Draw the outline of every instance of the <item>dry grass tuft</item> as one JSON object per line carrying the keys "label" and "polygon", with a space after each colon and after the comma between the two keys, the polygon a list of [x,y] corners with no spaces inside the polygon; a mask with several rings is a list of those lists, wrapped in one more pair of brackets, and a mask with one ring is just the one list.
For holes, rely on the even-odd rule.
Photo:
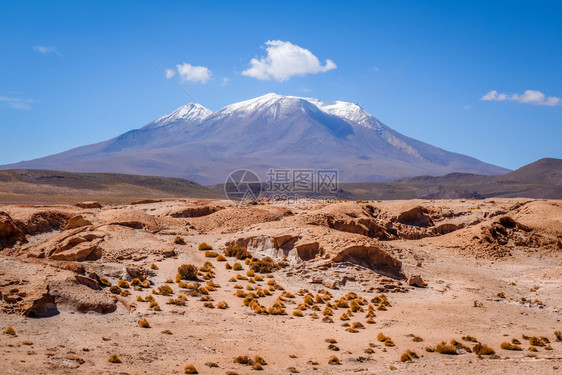
{"label": "dry grass tuft", "polygon": [[[441,354],[450,355],[457,355],[458,353],[456,348],[452,345],[448,345],[444,342],[442,342],[435,347],[434,351]],[[426,350],[427,352],[427,347]]]}
{"label": "dry grass tuft", "polygon": [[9,326],[4,330],[4,334],[15,337],[17,336],[16,333],[16,332],[13,327]]}
{"label": "dry grass tuft", "polygon": [[178,267],[178,274],[180,275],[181,279],[188,280],[197,280],[197,275],[199,271],[197,267],[191,264],[184,264]]}
{"label": "dry grass tuft", "polygon": [[198,372],[193,364],[187,364],[189,365],[185,366],[184,371],[185,374],[198,374]]}
{"label": "dry grass tuft", "polygon": [[474,353],[480,356],[485,355],[494,355],[495,353],[495,351],[491,348],[487,346],[484,344],[476,344],[473,348]]}
{"label": "dry grass tuft", "polygon": [[522,349],[520,346],[516,345],[507,342],[503,342],[500,344],[500,348],[506,350],[518,351],[522,351]]}
{"label": "dry grass tuft", "polygon": [[333,365],[341,365],[341,361],[340,360],[337,356],[333,355],[329,358],[328,363],[328,364]]}
{"label": "dry grass tuft", "polygon": [[150,328],[149,322],[148,322],[145,318],[138,321],[138,325],[143,328]]}
{"label": "dry grass tuft", "polygon": [[227,309],[229,308],[228,304],[224,301],[221,301],[220,303],[219,301],[216,307],[219,309]]}
{"label": "dry grass tuft", "polygon": [[198,249],[201,251],[211,250],[213,249],[211,245],[207,243],[203,242],[204,243],[199,244]]}
{"label": "dry grass tuft", "polygon": [[153,263],[150,265],[150,269],[154,270],[158,270],[159,269],[157,265]]}
{"label": "dry grass tuft", "polygon": [[108,358],[108,362],[113,363],[122,363],[122,362],[118,355],[114,354],[113,354]]}
{"label": "dry grass tuft", "polygon": [[184,239],[184,238],[177,236],[174,240],[174,244],[179,245],[185,245],[186,243]]}
{"label": "dry grass tuft", "polygon": [[167,296],[173,294],[173,289],[168,285],[163,285],[158,287],[158,292],[160,295]]}

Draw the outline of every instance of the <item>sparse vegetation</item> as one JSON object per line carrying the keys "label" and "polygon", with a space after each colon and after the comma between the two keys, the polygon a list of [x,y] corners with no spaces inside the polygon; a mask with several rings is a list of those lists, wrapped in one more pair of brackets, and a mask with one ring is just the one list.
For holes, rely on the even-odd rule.
{"label": "sparse vegetation", "polygon": [[4,330],[4,334],[15,337],[16,335],[17,337],[16,332],[13,327],[9,326]]}
{"label": "sparse vegetation", "polygon": [[159,269],[157,265],[153,263],[150,265],[150,269],[154,270],[158,270]]}
{"label": "sparse vegetation", "polygon": [[198,280],[197,275],[199,271],[197,267],[191,264],[184,264],[178,267],[178,273],[183,280]]}
{"label": "sparse vegetation", "polygon": [[185,245],[186,243],[184,239],[184,238],[177,236],[174,240],[174,244],[179,245]]}
{"label": "sparse vegetation", "polygon": [[227,309],[229,308],[228,304],[224,301],[222,301],[218,303],[216,307],[219,309]]}
{"label": "sparse vegetation", "polygon": [[143,328],[150,328],[149,321],[148,323],[147,319],[142,319],[138,321],[138,325]]}
{"label": "sparse vegetation", "polygon": [[193,364],[189,364],[185,366],[184,371],[185,374],[198,374],[198,372]]}
{"label": "sparse vegetation", "polygon": [[207,243],[204,242],[200,244],[199,243],[198,250],[202,251],[211,250],[213,249],[212,246]]}
{"label": "sparse vegetation", "polygon": [[495,351],[491,348],[483,344],[476,344],[473,348],[474,353],[480,356],[485,355],[494,355],[495,353]]}
{"label": "sparse vegetation", "polygon": [[232,269],[235,271],[238,271],[243,270],[243,266],[239,262],[235,262],[233,265]]}
{"label": "sparse vegetation", "polygon": [[522,349],[520,346],[512,344],[507,342],[504,342],[500,344],[500,348],[506,350],[517,351],[521,351]]}
{"label": "sparse vegetation", "polygon": [[[444,342],[442,342],[435,347],[434,351],[441,354],[450,355],[457,355],[457,349],[452,345],[448,345]],[[427,347],[426,350],[427,352]]]}
{"label": "sparse vegetation", "polygon": [[333,365],[341,365],[341,361],[340,360],[337,356],[333,355],[329,358],[328,363],[328,364]]}
{"label": "sparse vegetation", "polygon": [[108,358],[108,362],[113,363],[123,363],[117,354],[113,354]]}
{"label": "sparse vegetation", "polygon": [[225,255],[228,257],[234,257],[240,260],[245,260],[246,258],[250,258],[252,257],[250,253],[244,247],[237,245],[229,245],[224,251]]}
{"label": "sparse vegetation", "polygon": [[213,251],[205,251],[204,255],[206,256],[204,257],[211,258],[215,258],[219,256],[219,254],[217,252]]}
{"label": "sparse vegetation", "polygon": [[158,292],[160,295],[167,296],[173,294],[173,289],[168,285],[163,285],[158,287]]}

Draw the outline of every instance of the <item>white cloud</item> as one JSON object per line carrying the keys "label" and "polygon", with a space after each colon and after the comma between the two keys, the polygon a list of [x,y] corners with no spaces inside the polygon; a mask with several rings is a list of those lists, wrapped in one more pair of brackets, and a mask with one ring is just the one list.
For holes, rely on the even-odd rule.
{"label": "white cloud", "polygon": [[225,76],[222,80],[222,82],[221,86],[228,86],[230,82],[230,78],[226,77]]}
{"label": "white cloud", "polygon": [[177,65],[177,69],[179,74],[183,81],[200,82],[204,84],[211,78],[212,73],[207,67],[201,66],[195,66],[185,63],[181,65]]}
{"label": "white cloud", "polygon": [[24,110],[31,110],[31,107],[29,103],[32,103],[36,101],[34,100],[28,100],[14,97],[10,97],[0,96],[0,102],[4,103],[8,106],[15,109]]}
{"label": "white cloud", "polygon": [[60,54],[55,47],[51,46],[32,46],[33,50],[42,54],[55,54],[60,56]]}
{"label": "white cloud", "polygon": [[165,69],[165,73],[166,77],[167,78],[169,79],[174,77],[176,73],[174,70],[170,69]]}
{"label": "white cloud", "polygon": [[375,72],[379,72],[380,71],[379,67],[375,66],[373,68],[374,73]]}
{"label": "white cloud", "polygon": [[328,58],[323,66],[318,58],[308,50],[287,41],[274,40],[265,42],[266,48],[267,56],[251,59],[249,68],[241,73],[244,75],[262,80],[267,80],[274,79],[280,82],[286,81],[293,76],[298,76],[321,73],[337,68],[336,64]]}
{"label": "white cloud", "polygon": [[489,101],[515,101],[520,103],[536,105],[551,106],[555,106],[562,105],[562,99],[558,97],[548,97],[540,91],[534,90],[526,90],[522,95],[516,94],[512,94],[500,93],[496,90],[492,90],[484,95],[480,100]]}

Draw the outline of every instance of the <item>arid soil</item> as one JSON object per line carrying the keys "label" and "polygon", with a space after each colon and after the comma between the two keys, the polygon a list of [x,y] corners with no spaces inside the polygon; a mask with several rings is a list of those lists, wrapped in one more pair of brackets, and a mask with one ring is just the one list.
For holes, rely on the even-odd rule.
{"label": "arid soil", "polygon": [[562,201],[519,199],[325,202],[305,201],[294,203],[264,200],[257,204],[237,205],[229,201],[190,199],[169,201],[149,201],[113,206],[87,202],[77,205],[0,205],[0,374],[176,374],[191,373],[210,374],[291,373],[316,374],[376,373],[409,374],[562,374],[562,205]]}

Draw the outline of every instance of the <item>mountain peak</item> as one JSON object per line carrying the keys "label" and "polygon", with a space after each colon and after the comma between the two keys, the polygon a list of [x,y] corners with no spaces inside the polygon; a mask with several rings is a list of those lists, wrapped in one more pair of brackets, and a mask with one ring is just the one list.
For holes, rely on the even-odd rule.
{"label": "mountain peak", "polygon": [[159,127],[168,126],[179,121],[186,122],[197,122],[201,121],[213,113],[208,109],[197,103],[190,102],[180,107],[168,114],[154,121],[151,128]]}

